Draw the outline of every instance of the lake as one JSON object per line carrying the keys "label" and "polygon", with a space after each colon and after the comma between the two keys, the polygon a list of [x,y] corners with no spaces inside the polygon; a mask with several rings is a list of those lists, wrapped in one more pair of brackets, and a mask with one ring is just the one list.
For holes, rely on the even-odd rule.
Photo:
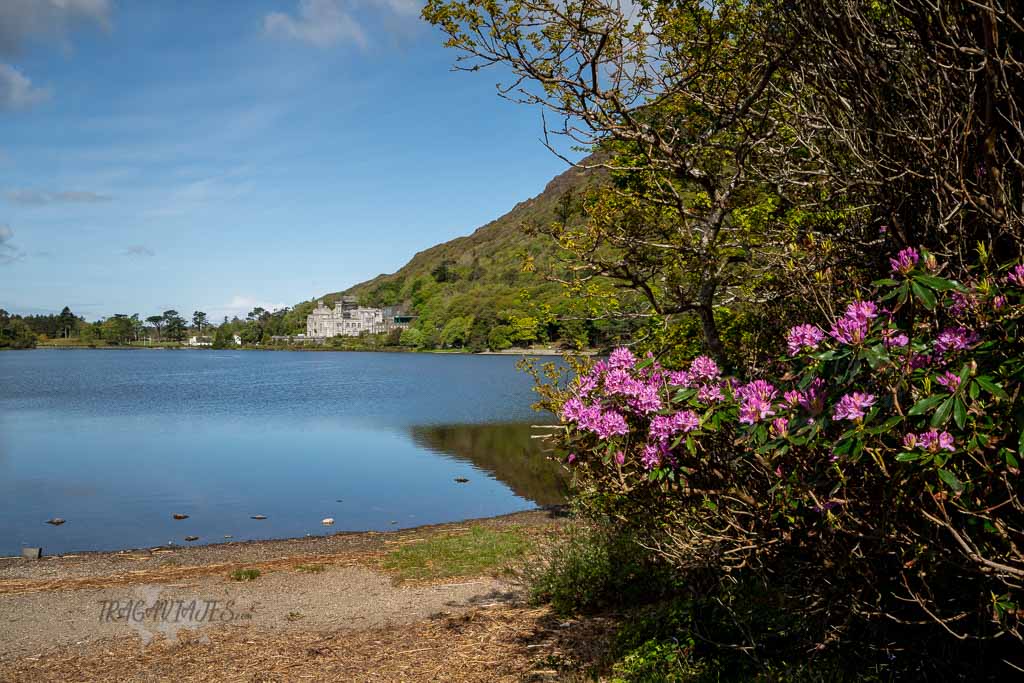
{"label": "lake", "polygon": [[[564,483],[560,468],[542,455],[528,425],[545,419],[530,409],[532,379],[515,368],[516,357],[387,353],[128,350],[35,350],[0,352],[0,555],[19,554],[22,546],[41,546],[46,554],[186,544],[185,536],[199,536],[197,543],[291,537],[347,531],[385,530],[509,513],[563,501]],[[59,527],[45,522],[57,516],[67,521]],[[327,516],[337,520],[331,528],[320,523]],[[174,512],[189,515],[188,520],[173,520]]]}

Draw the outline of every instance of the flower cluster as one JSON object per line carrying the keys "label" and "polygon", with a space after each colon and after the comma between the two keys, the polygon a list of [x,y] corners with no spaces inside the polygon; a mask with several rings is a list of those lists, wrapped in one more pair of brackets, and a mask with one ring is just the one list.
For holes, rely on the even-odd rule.
{"label": "flower cluster", "polygon": [[908,247],[898,252],[896,257],[889,259],[892,271],[904,275],[908,275],[917,265],[920,257],[918,251],[912,247]]}
{"label": "flower cluster", "polygon": [[790,356],[795,356],[802,352],[818,350],[820,343],[824,340],[825,335],[817,326],[809,324],[803,324],[791,328],[787,336],[787,344]]}
{"label": "flower cluster", "polygon": [[952,452],[956,450],[954,437],[950,433],[945,431],[939,432],[933,429],[919,434],[908,433],[904,436],[902,442],[905,449],[910,450],[918,448],[934,453],[940,450],[944,450]]}
{"label": "flower cluster", "polygon": [[844,395],[834,407],[833,418],[837,420],[849,420],[853,421],[860,420],[866,415],[866,410],[870,408],[875,403],[876,397],[870,394],[855,391],[850,394]]}
{"label": "flower cluster", "polygon": [[869,327],[872,320],[878,317],[877,305],[870,301],[863,301],[850,303],[843,317],[836,320],[830,332],[832,338],[843,344],[852,345],[861,344],[868,335]]}
{"label": "flower cluster", "polygon": [[[985,412],[971,405],[1004,392],[989,374],[975,379],[973,360],[983,336],[979,321],[999,310],[1018,310],[1024,301],[1024,291],[999,291],[990,277],[968,287],[933,275],[941,268],[931,255],[908,247],[891,259],[892,270],[905,278],[893,294],[877,300],[863,299],[851,302],[827,332],[810,322],[791,327],[786,336],[788,370],[775,379],[757,378],[744,382],[724,376],[718,364],[709,356],[697,356],[686,368],[664,369],[652,358],[640,359],[628,349],[619,348],[576,379],[572,396],[563,403],[561,417],[583,441],[597,438],[575,451],[599,453],[604,463],[614,462],[620,469],[692,471],[703,439],[727,426],[729,443],[754,447],[767,457],[796,449],[819,452],[819,462],[832,465],[857,462],[869,444],[872,452],[903,452],[899,462],[933,462],[942,467],[942,455],[971,447],[967,422],[976,422]],[[1000,280],[1024,290],[1024,268],[1021,264]],[[916,304],[924,314],[905,316],[901,311]]]}

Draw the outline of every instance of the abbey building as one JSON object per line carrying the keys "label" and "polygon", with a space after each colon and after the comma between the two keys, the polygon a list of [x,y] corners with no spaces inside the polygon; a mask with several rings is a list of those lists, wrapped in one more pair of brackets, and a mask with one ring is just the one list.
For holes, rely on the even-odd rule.
{"label": "abbey building", "polygon": [[322,300],[318,301],[316,307],[307,317],[306,338],[327,338],[337,336],[358,336],[363,333],[385,333],[397,328],[402,329],[408,326],[409,317],[397,314],[395,310],[364,307],[359,305],[354,297],[344,297],[338,301],[333,309],[326,306]]}

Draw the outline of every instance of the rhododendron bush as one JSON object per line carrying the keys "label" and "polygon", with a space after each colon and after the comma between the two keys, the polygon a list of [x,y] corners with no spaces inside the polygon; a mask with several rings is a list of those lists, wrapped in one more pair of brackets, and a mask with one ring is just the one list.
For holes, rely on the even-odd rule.
{"label": "rhododendron bush", "polygon": [[655,550],[681,568],[760,572],[785,590],[801,593],[808,619],[819,619],[834,636],[858,620],[929,624],[957,637],[1021,639],[1017,610],[1024,596],[1024,506],[1021,501],[1020,470],[1023,413],[1020,392],[1023,368],[1017,323],[1024,309],[1024,266],[952,279],[931,255],[907,248],[891,258],[891,274],[861,299],[839,305],[831,322],[793,326],[786,339],[788,354],[760,378],[727,377],[714,361],[702,355],[680,370],[663,367],[651,356],[638,357],[625,347],[579,371],[565,391],[548,390],[549,406],[561,416],[560,449],[577,479],[580,501],[593,510],[640,529]]}

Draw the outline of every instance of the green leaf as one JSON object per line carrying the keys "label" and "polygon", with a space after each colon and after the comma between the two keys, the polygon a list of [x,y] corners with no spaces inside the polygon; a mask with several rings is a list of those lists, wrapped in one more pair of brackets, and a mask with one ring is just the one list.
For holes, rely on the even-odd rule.
{"label": "green leaf", "polygon": [[922,459],[928,455],[927,453],[920,451],[911,451],[907,452],[903,452],[896,455],[895,459],[900,462],[908,462]]}
{"label": "green leaf", "polygon": [[959,285],[955,282],[946,279],[931,275],[923,274],[917,274],[913,279],[917,282],[937,291],[946,291],[952,289],[958,289]]}
{"label": "green leaf", "polygon": [[936,299],[934,293],[930,290],[922,286],[916,282],[912,282],[911,285],[912,290],[916,298],[929,310],[935,309]]}
{"label": "green leaf", "polygon": [[999,384],[993,381],[991,377],[987,375],[981,375],[975,378],[975,379],[981,387],[991,394],[1002,400],[1008,400],[1008,396]]}
{"label": "green leaf", "polygon": [[888,287],[892,287],[896,286],[901,283],[893,279],[889,278],[884,278],[871,282],[872,286],[879,287],[884,286]]}
{"label": "green leaf", "polygon": [[921,399],[908,411],[908,415],[912,416],[921,415],[932,409],[936,405],[943,400],[944,396],[932,396]]}
{"label": "green leaf", "polygon": [[933,416],[931,422],[931,427],[939,427],[945,424],[948,420],[953,409],[954,397],[950,396],[939,407]]}
{"label": "green leaf", "polygon": [[900,416],[893,416],[880,425],[872,427],[866,430],[866,432],[873,435],[877,435],[889,431],[904,419]]}
{"label": "green leaf", "polygon": [[963,429],[966,422],[967,413],[966,406],[961,398],[955,396],[953,409],[954,413],[954,421],[959,429]]}
{"label": "green leaf", "polygon": [[881,365],[889,360],[889,356],[883,345],[879,344],[864,350],[864,355],[872,369],[876,369]]}
{"label": "green leaf", "polygon": [[908,288],[909,282],[904,281],[899,288],[895,289],[879,300],[883,302],[896,297],[901,304],[906,301],[908,294]]}
{"label": "green leaf", "polygon": [[963,492],[963,485],[953,473],[944,469],[939,469],[938,474],[940,478],[945,483],[954,491],[957,493]]}

